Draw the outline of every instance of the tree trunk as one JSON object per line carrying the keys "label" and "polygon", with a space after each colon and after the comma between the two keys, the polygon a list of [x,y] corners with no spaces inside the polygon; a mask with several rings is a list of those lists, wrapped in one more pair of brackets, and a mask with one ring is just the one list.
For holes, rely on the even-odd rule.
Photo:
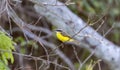
{"label": "tree trunk", "polygon": [[[120,48],[116,45],[115,45],[111,42],[106,39],[102,36],[95,31],[97,30],[95,30],[89,26],[87,26],[87,25],[81,18],[77,16],[68,9],[65,5],[65,4],[62,3],[58,1],[56,3],[56,0],[33,0],[36,1],[35,5],[34,7],[36,12],[37,12],[41,15],[45,17],[46,17],[47,20],[53,25],[60,29],[64,30],[67,33],[72,37],[80,42],[82,42],[87,44],[89,45],[84,45],[84,48],[87,48],[90,52],[94,51],[96,57],[100,58],[106,62],[108,64],[109,64],[112,70],[120,70]],[[79,45],[81,45],[80,43]]]}

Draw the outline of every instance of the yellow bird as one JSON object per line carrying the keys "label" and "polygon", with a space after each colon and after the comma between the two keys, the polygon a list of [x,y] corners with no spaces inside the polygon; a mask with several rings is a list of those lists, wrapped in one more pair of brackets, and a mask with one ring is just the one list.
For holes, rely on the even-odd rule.
{"label": "yellow bird", "polygon": [[54,31],[56,31],[56,36],[58,39],[59,40],[63,42],[71,42],[75,40],[73,39],[64,32],[62,30],[58,29]]}

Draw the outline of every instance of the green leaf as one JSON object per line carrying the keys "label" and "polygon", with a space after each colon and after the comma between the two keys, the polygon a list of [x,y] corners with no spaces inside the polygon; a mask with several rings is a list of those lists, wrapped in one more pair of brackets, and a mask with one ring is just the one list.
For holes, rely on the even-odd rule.
{"label": "green leaf", "polygon": [[11,70],[2,62],[4,61],[0,60],[0,70]]}
{"label": "green leaf", "polygon": [[14,45],[13,47],[14,43],[10,37],[5,34],[5,33],[0,31],[0,59],[1,57],[0,61],[1,59],[7,66],[8,62],[8,59],[12,60],[11,61],[12,64],[14,62],[13,53],[12,55],[12,50],[15,50]]}

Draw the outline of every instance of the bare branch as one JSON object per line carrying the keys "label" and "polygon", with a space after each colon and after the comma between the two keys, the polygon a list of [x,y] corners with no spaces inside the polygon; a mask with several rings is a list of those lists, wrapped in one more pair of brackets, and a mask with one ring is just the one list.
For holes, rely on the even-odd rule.
{"label": "bare branch", "polygon": [[[37,12],[43,16],[46,17],[47,20],[52,24],[57,27],[63,30],[67,33],[72,37],[74,34],[75,36],[74,39],[78,40],[79,42],[84,41],[85,43],[91,45],[83,48],[86,48],[91,52],[95,50],[95,55],[99,58],[103,59],[106,63],[110,65],[111,69],[115,70],[119,70],[120,68],[120,59],[119,61],[120,57],[120,48],[112,43],[112,42],[109,41],[99,34],[92,28],[88,26],[79,33],[76,35],[75,34],[78,32],[87,25],[86,23],[82,21],[82,19],[77,16],[70,11],[66,6],[48,6],[50,5],[43,6],[45,7],[38,5],[36,3],[34,7]],[[48,0],[44,0],[46,1],[42,2],[42,0],[34,0],[37,1],[40,3],[43,3],[45,2],[49,4],[51,4],[53,3]],[[63,4],[61,2],[57,2],[57,5]],[[54,1],[56,0],[51,0]],[[72,16],[72,20],[71,18]]]}
{"label": "bare branch", "polygon": [[[40,38],[31,32],[29,28],[27,27],[25,22],[20,19],[16,14],[14,10],[12,9],[10,5],[9,4],[7,9],[8,9],[7,13],[8,11],[8,16],[18,25],[23,32],[24,33],[26,33],[24,34],[28,36],[28,37],[33,39],[34,40],[35,40],[41,44],[43,44],[48,47],[52,49],[55,49],[56,47],[54,44],[47,42],[44,40]],[[73,70],[75,70],[74,67],[74,66],[70,60],[58,49],[54,51],[56,52],[55,53],[58,55],[59,55],[60,58]],[[45,49],[47,54],[47,51],[43,45],[44,51]],[[48,62],[49,64],[49,60],[47,60]],[[47,55],[49,58],[48,54]]]}

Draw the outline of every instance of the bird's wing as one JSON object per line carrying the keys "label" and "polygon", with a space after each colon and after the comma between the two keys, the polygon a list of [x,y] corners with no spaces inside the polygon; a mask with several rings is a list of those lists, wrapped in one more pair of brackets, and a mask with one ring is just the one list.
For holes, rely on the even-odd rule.
{"label": "bird's wing", "polygon": [[71,38],[67,33],[63,32],[60,33],[63,35],[63,36]]}

